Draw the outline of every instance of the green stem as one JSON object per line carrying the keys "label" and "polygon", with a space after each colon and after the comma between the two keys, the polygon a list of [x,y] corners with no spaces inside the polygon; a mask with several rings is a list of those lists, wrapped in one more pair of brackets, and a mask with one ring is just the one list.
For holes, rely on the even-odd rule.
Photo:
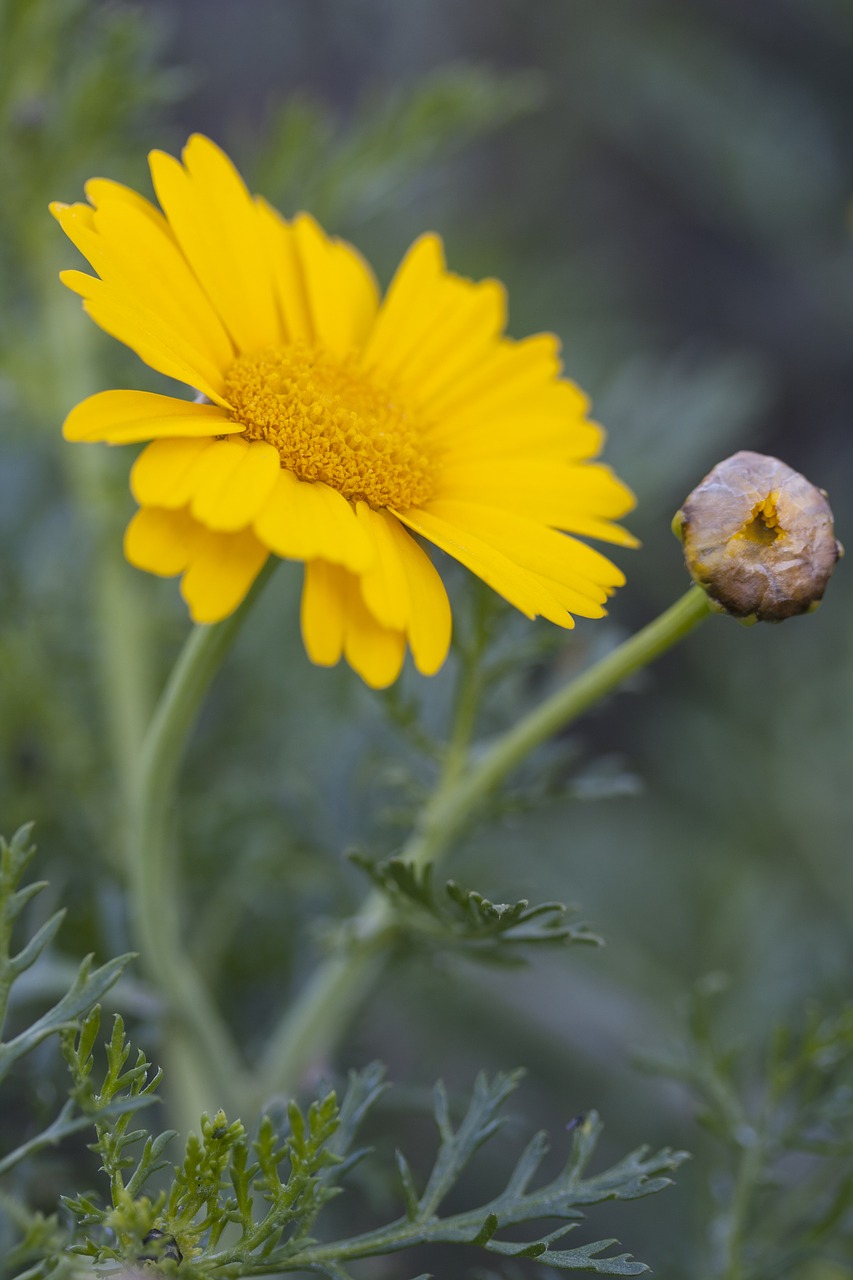
{"label": "green stem", "polygon": [[[353,923],[353,936],[359,963],[353,968],[349,945],[339,955],[331,957],[312,975],[294,1005],[286,1011],[264,1052],[249,1110],[260,1110],[277,1091],[290,1095],[311,1061],[321,1061],[331,1052],[343,1031],[369,992],[384,964],[385,956],[396,935],[395,921],[384,894],[377,891],[369,894]],[[462,654],[462,669],[451,740],[445,754],[440,779],[431,803],[451,789],[463,770],[474,729],[482,680],[481,661],[487,638],[483,610],[478,612],[475,642]]]}
{"label": "green stem", "polygon": [[207,987],[183,947],[174,849],[171,841],[175,783],[188,738],[203,699],[274,564],[271,560],[238,610],[219,624],[194,628],[172,672],[150,726],[137,765],[130,814],[128,857],[132,915],[144,965],[166,1001],[169,1025],[165,1034],[177,1067],[181,1118],[195,1125],[202,1110],[233,1109],[241,1095],[242,1064]]}
{"label": "green stem", "polygon": [[[477,764],[464,768],[455,735],[444,774],[400,856],[404,860],[422,867],[437,860],[469,823],[484,800],[529,753],[555,733],[566,727],[630,676],[682,639],[713,611],[707,597],[700,587],[693,586],[663,614],[544,702],[508,731]],[[343,954],[331,957],[320,967],[274,1033],[260,1066],[256,1101],[261,1105],[275,1093],[292,1093],[310,1065],[327,1057],[357,1012],[380,970],[395,932],[395,911],[383,894],[372,893],[354,920],[351,942]],[[465,688],[460,695],[457,724],[474,725]]]}

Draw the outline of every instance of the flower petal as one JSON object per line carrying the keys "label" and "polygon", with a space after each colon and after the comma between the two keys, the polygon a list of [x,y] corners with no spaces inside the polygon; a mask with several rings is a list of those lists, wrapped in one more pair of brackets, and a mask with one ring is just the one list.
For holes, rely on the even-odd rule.
{"label": "flower petal", "polygon": [[127,201],[106,199],[96,211],[94,225],[103,250],[98,272],[102,279],[121,297],[131,296],[139,308],[162,319],[169,327],[183,334],[204,352],[223,375],[235,357],[234,347],[213,306],[190,269],[165,221],[160,225],[142,210]]}
{"label": "flower petal", "polygon": [[189,562],[181,583],[181,593],[188,605],[193,620],[198,623],[215,623],[230,615],[242,602],[268,557],[268,552],[250,530],[242,530],[236,533],[220,533],[197,526],[193,537]]}
{"label": "flower petal", "polygon": [[310,215],[301,212],[293,220],[292,227],[296,250],[300,258],[315,339],[341,359],[355,348],[361,347],[374,321],[378,306],[378,289],[372,273],[355,249],[342,241],[330,239]]}
{"label": "flower petal", "polygon": [[358,580],[353,574],[347,574],[345,609],[344,655],[347,661],[369,686],[376,689],[388,687],[399,677],[405,656],[406,640],[404,631],[386,628],[379,623],[365,605],[360,592]]}
{"label": "flower petal", "polygon": [[451,632],[451,612],[444,585],[429,558],[391,513],[372,509],[361,501],[357,506],[358,519],[374,546],[374,559],[370,567],[359,575],[361,595],[368,609],[383,627],[406,632],[417,668],[424,674],[434,674],[447,656]]}
{"label": "flower petal", "polygon": [[339,566],[315,559],[306,565],[301,614],[303,640],[309,658],[318,665],[334,666],[343,654],[356,672],[373,688],[385,688],[399,676],[405,655],[406,640],[403,632],[383,627],[367,609],[362,598],[357,577]]}
{"label": "flower petal", "polygon": [[397,630],[405,630],[409,621],[411,606],[406,572],[389,525],[394,518],[372,509],[364,501],[356,504],[357,518],[374,550],[371,564],[359,575],[362,596],[367,607],[381,625]]}
{"label": "flower petal", "polygon": [[303,641],[309,659],[317,665],[329,667],[336,665],[343,654],[345,623],[345,607],[347,595],[347,571],[324,560],[312,560],[306,563],[301,605],[301,626]]}
{"label": "flower petal", "polygon": [[467,501],[506,510],[557,528],[589,535],[591,526],[599,531],[596,535],[624,545],[637,545],[636,540],[618,525],[609,522],[624,515],[636,505],[633,493],[604,465],[569,465],[557,462],[546,467],[540,462],[527,459],[458,461],[454,458],[443,467],[436,498]]}
{"label": "flower petal", "polygon": [[187,567],[198,527],[185,510],[177,511],[165,510],[154,507],[144,507],[135,513],[126,530],[124,540],[124,554],[129,563],[144,571],[167,577],[179,574]]}
{"label": "flower petal", "polygon": [[200,437],[243,432],[243,425],[230,420],[220,406],[188,402],[173,397],[140,391],[111,390],[98,393],[87,398],[71,410],[62,428],[66,440],[126,444],[164,437]]}
{"label": "flower petal", "polygon": [[226,155],[210,140],[197,133],[190,138],[183,152],[184,165],[162,152],[154,151],[149,156],[152,178],[159,201],[183,253],[240,351],[259,350],[277,343],[282,338],[256,205],[238,172]]}
{"label": "flower petal", "polygon": [[301,560],[322,559],[358,571],[367,569],[374,552],[364,532],[360,527],[351,504],[335,490],[320,482],[312,483],[300,481],[290,472],[281,470],[270,495],[254,521],[253,527],[257,535],[271,551],[284,558]]}
{"label": "flower petal", "polygon": [[226,483],[214,494],[212,485],[206,500],[194,506],[194,512],[209,528],[225,531],[235,531],[249,526],[265,504],[277,481],[281,468],[278,450],[263,441],[251,441],[238,464],[230,473]]}
{"label": "flower petal", "polygon": [[191,478],[194,467],[203,453],[217,442],[211,437],[169,437],[152,441],[140,452],[131,469],[130,478],[131,493],[140,505],[172,509],[187,507],[193,493]]}
{"label": "flower petal", "polygon": [[412,530],[429,540],[468,568],[528,617],[543,616],[563,627],[573,627],[573,620],[544,579],[520,567],[517,562],[486,542],[459,526],[426,509],[396,512],[399,519]]}
{"label": "flower petal", "polygon": [[139,308],[134,302],[120,297],[99,279],[74,270],[60,272],[60,278],[65,285],[83,297],[85,310],[100,328],[129,347],[150,367],[191,387],[219,405],[228,406],[221,393],[222,379],[218,366],[204,353],[187,341],[184,335],[172,328],[156,316]]}
{"label": "flower petal", "polygon": [[310,344],[314,342],[315,336],[303,264],[297,249],[294,227],[284,219],[281,214],[260,197],[256,197],[260,232],[266,259],[269,265],[284,338],[291,343],[302,342]]}
{"label": "flower petal", "polygon": [[362,365],[365,369],[375,369],[383,376],[393,374],[402,358],[413,348],[419,336],[428,329],[430,316],[435,307],[438,286],[445,274],[443,247],[439,236],[427,233],[414,242],[401,262],[382,303],[363,354]]}
{"label": "flower petal", "polygon": [[498,281],[489,279],[476,283],[448,274],[437,291],[435,311],[429,317],[430,329],[414,346],[396,370],[396,377],[416,396],[418,403],[426,402],[489,354],[506,323],[506,296],[504,287]]}
{"label": "flower petal", "polygon": [[542,333],[517,341],[505,337],[495,344],[488,356],[427,400],[424,405],[432,418],[442,418],[476,408],[483,399],[501,387],[501,401],[521,402],[521,407],[525,407],[530,391],[554,385],[561,372],[560,343],[554,334]]}
{"label": "flower petal", "polygon": [[[483,541],[517,564],[522,571],[542,578],[565,607],[584,616],[603,616],[602,605],[611,589],[624,583],[624,574],[602,554],[574,538],[544,526],[538,521],[517,516],[504,510],[458,501],[437,501],[428,505],[429,513],[448,525]],[[592,613],[587,612],[588,605],[594,608]]]}
{"label": "flower petal", "polygon": [[407,581],[410,603],[407,633],[415,665],[423,675],[433,675],[443,664],[450,646],[452,623],[450,604],[441,577],[427,554],[401,525],[395,516],[388,513],[380,513],[397,548]]}

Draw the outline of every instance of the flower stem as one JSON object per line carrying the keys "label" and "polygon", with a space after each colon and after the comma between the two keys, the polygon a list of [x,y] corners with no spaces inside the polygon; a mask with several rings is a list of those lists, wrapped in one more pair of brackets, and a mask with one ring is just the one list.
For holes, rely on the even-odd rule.
{"label": "flower stem", "polygon": [[[484,800],[529,753],[555,733],[566,727],[629,677],[677,643],[713,611],[703,590],[694,585],[664,613],[545,701],[504,734],[476,764],[460,765],[460,747],[455,733],[449,764],[399,857],[420,867],[438,860],[469,823]],[[262,1105],[273,1093],[290,1093],[298,1086],[307,1069],[330,1053],[373,985],[396,933],[394,909],[383,894],[371,893],[353,922],[352,939],[343,953],[330,958],[319,968],[273,1035],[260,1067],[255,1101]],[[470,729],[472,717],[465,686],[460,695],[461,712]]]}
{"label": "flower stem", "polygon": [[191,729],[206,694],[275,561],[271,560],[238,610],[220,624],[195,627],[178,658],[145,737],[137,765],[129,815],[128,865],[132,917],[144,964],[166,1003],[168,1025],[163,1038],[171,1050],[177,1076],[178,1114],[189,1124],[197,1124],[201,1111],[233,1107],[241,1095],[240,1081],[245,1070],[207,987],[183,946],[176,858],[171,839],[176,778]]}

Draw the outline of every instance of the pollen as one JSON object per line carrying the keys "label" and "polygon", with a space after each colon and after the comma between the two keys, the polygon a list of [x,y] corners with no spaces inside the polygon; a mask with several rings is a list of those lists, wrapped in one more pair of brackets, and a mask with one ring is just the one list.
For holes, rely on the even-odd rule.
{"label": "pollen", "polygon": [[423,442],[423,423],[393,390],[370,380],[353,362],[335,359],[321,349],[295,344],[242,355],[231,365],[225,377],[224,394],[232,408],[232,418],[244,425],[246,439],[267,441],[279,451],[282,466],[306,482],[322,481],[352,501],[363,500],[375,509],[388,508],[403,510],[429,500],[434,490],[434,462]]}

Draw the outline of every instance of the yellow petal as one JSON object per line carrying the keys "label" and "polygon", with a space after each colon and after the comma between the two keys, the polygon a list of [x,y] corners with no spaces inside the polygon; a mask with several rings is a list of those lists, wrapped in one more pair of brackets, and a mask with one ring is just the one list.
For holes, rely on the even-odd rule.
{"label": "yellow petal", "polygon": [[397,630],[406,630],[411,609],[407,577],[397,544],[390,527],[391,522],[396,523],[393,517],[372,509],[365,502],[358,502],[356,508],[358,521],[372,545],[374,554],[370,566],[360,574],[361,593],[368,609],[383,626]]}
{"label": "yellow petal", "polygon": [[128,346],[151,368],[188,385],[218,404],[227,405],[221,393],[222,379],[219,367],[202,351],[188,342],[185,336],[154,315],[137,307],[134,301],[122,298],[101,280],[71,269],[60,273],[61,282],[84,298],[84,309],[103,330]]}
{"label": "yellow petal", "polygon": [[[453,457],[442,469],[436,498],[466,501],[502,508],[558,528],[575,531],[577,521],[590,517],[602,524],[609,519],[622,517],[635,506],[634,494],[604,465],[572,465],[530,459],[458,461]],[[622,532],[617,535],[617,540],[629,545],[635,544],[631,536]]]}
{"label": "yellow petal", "polygon": [[125,533],[124,552],[129,563],[142,570],[162,576],[174,576],[182,572],[189,562],[197,527],[186,511],[173,511],[147,507],[139,510],[132,518]]}
{"label": "yellow petal", "polygon": [[382,303],[363,355],[362,364],[365,369],[375,369],[384,375],[394,372],[400,359],[411,349],[419,334],[426,331],[435,302],[436,290],[444,272],[443,244],[438,236],[428,233],[415,241],[401,262]]}
{"label": "yellow petal", "polygon": [[404,632],[384,627],[377,621],[364,604],[359,588],[358,580],[353,574],[348,574],[345,616],[344,653],[347,661],[371,688],[385,688],[394,682],[401,671],[405,655],[406,639]]}
{"label": "yellow petal", "polygon": [[249,443],[243,456],[236,468],[232,471],[225,486],[219,492],[214,502],[209,502],[198,517],[211,528],[226,531],[234,531],[249,526],[265,504],[277,481],[281,468],[279,452],[272,446],[262,441],[254,441]]}
{"label": "yellow petal", "polygon": [[341,358],[362,344],[374,320],[378,304],[378,290],[370,270],[352,247],[340,241],[332,241],[309,214],[301,213],[292,222],[296,250],[300,258],[314,335],[324,348]]}
{"label": "yellow petal", "polygon": [[452,621],[450,605],[442,580],[428,556],[391,513],[381,513],[381,518],[387,526],[398,553],[406,579],[409,598],[408,638],[416,668],[424,675],[433,675],[443,664],[450,646]]}
{"label": "yellow petal", "polygon": [[271,274],[284,338],[290,342],[314,343],[315,336],[303,264],[297,250],[295,228],[261,197],[256,198],[261,239]]}
{"label": "yellow petal", "polygon": [[131,491],[139,505],[172,509],[187,507],[193,492],[189,479],[194,465],[203,453],[215,443],[212,437],[169,437],[156,440],[146,446],[138,456],[131,469],[130,478]]}
{"label": "yellow petal", "polygon": [[229,159],[210,139],[193,134],[183,152],[184,167],[172,157],[156,150],[148,157],[157,198],[185,256],[240,351],[259,350],[279,342],[281,334],[272,285],[272,274],[266,261],[256,205]]}
{"label": "yellow petal", "polygon": [[443,387],[452,384],[461,373],[466,373],[489,355],[506,322],[506,299],[504,287],[494,279],[475,283],[455,277],[446,277],[437,290],[437,313],[431,318],[431,328],[416,344],[395,372],[401,383],[412,389],[420,403],[425,403]]}
{"label": "yellow petal", "polygon": [[198,526],[192,544],[189,565],[182,579],[181,592],[189,607],[193,620],[198,623],[215,623],[230,615],[242,602],[268,557],[268,551],[248,529],[233,533],[215,532]]}
{"label": "yellow petal", "polygon": [[248,450],[248,442],[241,437],[234,440],[214,441],[194,465],[191,476],[192,496],[190,502],[190,512],[194,519],[207,527],[211,527],[211,518],[215,516],[220,496],[228,486],[231,478]]}
{"label": "yellow petal", "polygon": [[597,456],[603,446],[604,432],[597,424],[571,416],[539,410],[533,405],[528,410],[521,409],[508,414],[487,407],[481,415],[472,415],[464,422],[457,421],[451,430],[447,422],[439,420],[428,427],[428,438],[433,446],[461,465],[474,464],[485,458],[515,462],[533,457],[557,464],[575,460],[580,461]]}
{"label": "yellow petal", "polygon": [[306,563],[301,605],[301,626],[303,641],[309,659],[317,665],[329,667],[336,665],[343,653],[348,572],[339,566],[320,560],[313,560]]}
{"label": "yellow petal", "polygon": [[86,182],[84,188],[88,200],[96,209],[108,203],[123,203],[132,207],[144,216],[164,234],[174,239],[166,221],[161,212],[147,199],[132,189],[111,179],[93,178]]}
{"label": "yellow petal", "polygon": [[253,524],[256,534],[272,552],[284,558],[302,560],[321,559],[345,566],[354,571],[364,570],[371,562],[373,550],[355,515],[353,508],[337,491],[322,483],[301,482],[290,472],[281,469],[271,494]]}
{"label": "yellow petal", "polygon": [[557,597],[540,576],[524,570],[513,559],[459,525],[448,521],[428,509],[413,510],[395,513],[402,522],[462,563],[529,618],[541,615],[563,627],[572,627],[574,622]]}
{"label": "yellow petal", "polygon": [[159,318],[172,329],[183,334],[204,353],[223,376],[234,359],[234,347],[212,304],[201,288],[166,225],[160,226],[134,204],[124,201],[107,200],[95,213],[95,229],[104,249],[98,272],[119,298],[130,296],[139,308]]}
{"label": "yellow petal", "polygon": [[[599,607],[606,599],[609,589],[624,584],[624,575],[616,566],[599,552],[571,537],[544,526],[535,520],[519,517],[508,511],[457,501],[438,501],[429,504],[429,512],[443,522],[483,541],[517,564],[524,572],[542,577],[555,585],[551,589],[564,606],[585,616],[584,601]],[[602,616],[600,611],[591,616]]]}
{"label": "yellow petal", "polygon": [[505,338],[496,343],[489,357],[426,400],[425,405],[431,416],[439,418],[460,413],[473,406],[474,410],[500,387],[500,400],[520,400],[524,408],[530,390],[552,384],[561,371],[560,344],[554,334],[536,334],[518,342]]}
{"label": "yellow petal", "polygon": [[242,424],[232,422],[220,406],[193,403],[162,395],[138,391],[113,390],[101,392],[89,397],[76,406],[66,418],[63,428],[65,438],[72,441],[103,441],[113,444],[135,443],[166,436],[206,437],[243,431]]}

